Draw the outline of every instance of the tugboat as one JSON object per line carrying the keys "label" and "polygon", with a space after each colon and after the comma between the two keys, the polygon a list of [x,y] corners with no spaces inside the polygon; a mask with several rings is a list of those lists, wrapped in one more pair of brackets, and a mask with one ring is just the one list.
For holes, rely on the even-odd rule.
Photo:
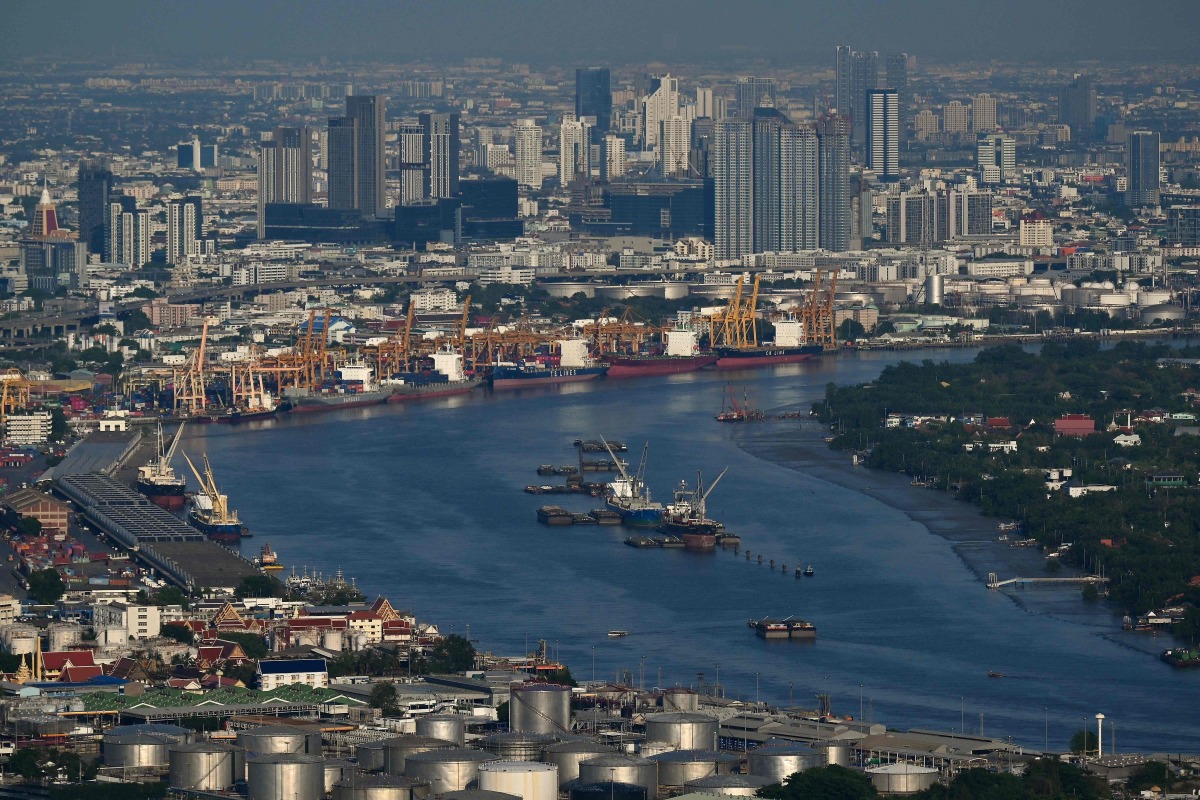
{"label": "tugboat", "polygon": [[275,553],[269,542],[264,544],[259,555],[254,561],[263,571],[278,571],[284,569],[283,565],[279,564]]}
{"label": "tugboat", "polygon": [[703,481],[702,475],[697,472],[697,483],[695,489],[690,489],[686,481],[681,481],[674,493],[674,502],[666,507],[666,521],[658,530],[682,539],[686,547],[693,550],[715,550],[717,537],[724,529],[724,524],[706,517],[706,500],[726,473],[727,467],[706,490]]}
{"label": "tugboat", "polygon": [[212,539],[223,542],[235,542],[244,537],[248,537],[249,533],[240,522],[237,512],[229,508],[227,495],[220,493],[216,484],[209,461],[206,454],[202,456],[204,468],[203,476],[185,453],[183,455],[201,487],[199,492],[192,499],[192,507],[188,515],[188,522]]}
{"label": "tugboat", "polygon": [[632,527],[656,527],[662,524],[666,508],[660,503],[652,500],[649,489],[644,485],[644,478],[648,448],[647,442],[644,447],[638,469],[635,475],[631,476],[626,472],[624,464],[613,452],[612,448],[608,448],[609,453],[619,470],[621,477],[611,482],[608,487],[606,503],[620,514],[622,523]]}
{"label": "tugboat", "polygon": [[761,420],[765,418],[765,413],[750,406],[745,389],[743,390],[743,402],[739,405],[734,395],[731,387],[727,385],[723,403],[722,411],[714,418],[719,422],[741,422]]}
{"label": "tugboat", "polygon": [[181,423],[170,443],[169,447],[164,447],[163,429],[160,422],[157,431],[156,458],[145,466],[139,467],[136,488],[152,502],[169,511],[178,511],[184,508],[186,500],[186,479],[176,475],[171,464],[185,424]]}

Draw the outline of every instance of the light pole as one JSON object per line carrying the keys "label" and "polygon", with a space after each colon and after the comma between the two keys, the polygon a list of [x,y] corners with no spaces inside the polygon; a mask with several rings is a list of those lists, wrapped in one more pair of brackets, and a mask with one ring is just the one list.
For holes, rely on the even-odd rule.
{"label": "light pole", "polygon": [[965,700],[963,696],[960,696],[960,735],[965,735]]}
{"label": "light pole", "polygon": [[759,673],[757,672],[755,673],[756,683],[756,706],[759,702]]}
{"label": "light pole", "polygon": [[861,682],[859,686],[860,692],[860,712],[859,721],[862,722],[863,720],[863,685]]}
{"label": "light pole", "polygon": [[595,667],[595,647],[594,644],[591,648],[592,658],[592,678],[593,684],[596,680]]}
{"label": "light pole", "polygon": [[1044,752],[1048,752],[1048,707],[1044,707]]}

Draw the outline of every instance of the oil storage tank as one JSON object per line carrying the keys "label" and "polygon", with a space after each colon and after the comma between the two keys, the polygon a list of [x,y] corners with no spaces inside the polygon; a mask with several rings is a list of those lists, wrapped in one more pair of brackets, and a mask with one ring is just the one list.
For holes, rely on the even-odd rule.
{"label": "oil storage tank", "polygon": [[716,718],[702,714],[678,712],[647,715],[645,724],[647,741],[665,742],[674,745],[679,749],[716,749],[719,722]]}
{"label": "oil storage tank", "polygon": [[333,786],[345,779],[353,777],[358,770],[357,765],[346,760],[334,759],[326,759],[323,764],[324,774],[324,790],[327,795],[332,791]]}
{"label": "oil storage tank", "polygon": [[368,771],[377,772],[384,770],[385,764],[386,746],[390,739],[382,739],[357,745],[355,749],[355,756],[361,769]]}
{"label": "oil storage tank", "polygon": [[814,749],[823,760],[823,765],[837,765],[847,767],[850,765],[850,749],[848,745],[830,742],[821,744],[815,744]]}
{"label": "oil storage tank", "polygon": [[493,754],[476,750],[457,750],[436,750],[412,754],[406,758],[405,773],[408,777],[429,782],[432,793],[439,794],[476,788],[480,765],[499,759]]}
{"label": "oil storage tank", "polygon": [[681,788],[691,781],[714,775],[728,774],[733,771],[740,761],[740,757],[732,754],[709,750],[676,750],[652,756],[649,760],[657,763],[659,787]]}
{"label": "oil storage tank", "polygon": [[104,765],[112,767],[154,767],[167,766],[169,762],[169,749],[179,743],[171,737],[163,735],[149,733],[109,734],[104,735],[102,743]]}
{"label": "oil storage tank", "polygon": [[334,786],[332,792],[332,800],[424,800],[432,794],[428,783],[401,776],[362,774],[357,774],[345,778]]}
{"label": "oil storage tank", "polygon": [[223,792],[229,790],[237,779],[244,775],[240,760],[241,749],[218,742],[205,741],[175,745],[169,748],[169,787],[189,791]]}
{"label": "oil storage tank", "polygon": [[558,769],[558,778],[561,787],[569,781],[579,778],[579,766],[581,762],[603,755],[617,753],[613,747],[594,741],[580,740],[561,742],[548,745],[543,749],[541,761],[556,765]]}
{"label": "oil storage tank", "polygon": [[686,783],[684,789],[686,793],[698,792],[702,793],[746,797],[753,797],[757,795],[758,790],[767,785],[771,785],[774,781],[764,777],[745,774],[723,774],[710,776]]}
{"label": "oil storage tank", "polygon": [[609,782],[635,784],[644,787],[649,798],[657,797],[658,792],[658,782],[657,763],[640,757],[618,754],[610,754],[581,762],[579,766],[579,783],[594,783]]}
{"label": "oil storage tank", "polygon": [[511,730],[530,733],[551,734],[570,731],[570,709],[571,687],[553,684],[527,683],[512,687],[510,691],[509,726]]}
{"label": "oil storage tank", "polygon": [[274,753],[247,758],[247,772],[248,800],[322,800],[325,794],[324,765],[322,757],[301,753]]}
{"label": "oil storage tank", "polygon": [[167,737],[180,744],[191,742],[195,740],[195,732],[190,729],[175,725],[159,723],[145,723],[113,727],[107,731],[107,735],[122,736],[137,734],[150,734]]}
{"label": "oil storage tank", "polygon": [[478,789],[443,793],[437,800],[523,800],[519,796],[495,791],[487,791]]}
{"label": "oil storage tank", "polygon": [[895,763],[872,768],[867,771],[873,785],[881,794],[909,794],[929,789],[936,781],[939,773],[936,769],[905,763]]}
{"label": "oil storage tank", "polygon": [[645,786],[616,782],[607,782],[587,783],[576,781],[569,789],[569,800],[647,800],[647,791]]}
{"label": "oil storage tank", "polygon": [[558,800],[558,784],[557,767],[552,764],[530,761],[495,761],[479,765],[479,789],[517,795],[524,800]]}
{"label": "oil storage tank", "polygon": [[554,735],[522,732],[497,733],[484,738],[479,742],[482,749],[495,755],[501,760],[510,761],[538,761],[545,747],[558,741]]}
{"label": "oil storage tank", "polygon": [[662,695],[662,704],[665,712],[695,712],[699,706],[699,696],[694,690],[676,687],[664,691]]}
{"label": "oil storage tank", "polygon": [[308,753],[309,743],[308,736],[300,729],[284,726],[263,726],[237,732],[237,744],[245,750],[248,759],[262,755],[277,754],[301,754]]}
{"label": "oil storage tank", "polygon": [[415,724],[416,734],[422,736],[449,741],[461,747],[465,744],[465,716],[451,714],[419,716]]}
{"label": "oil storage tank", "polygon": [[760,747],[750,751],[747,758],[749,774],[770,779],[772,783],[781,783],[792,774],[823,765],[824,761],[821,755],[808,748],[797,745],[780,744]]}
{"label": "oil storage tank", "polygon": [[439,750],[457,749],[457,745],[449,741],[422,736],[412,735],[408,735],[386,740],[384,754],[384,768],[387,773],[393,775],[405,775],[405,763],[408,756],[418,753]]}

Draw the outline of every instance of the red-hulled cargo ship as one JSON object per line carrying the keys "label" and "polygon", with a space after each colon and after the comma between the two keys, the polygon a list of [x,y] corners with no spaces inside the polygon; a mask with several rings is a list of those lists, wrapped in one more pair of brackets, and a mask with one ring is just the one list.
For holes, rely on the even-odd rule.
{"label": "red-hulled cargo ship", "polygon": [[818,345],[804,345],[797,347],[762,347],[742,349],[728,348],[718,348],[717,369],[733,369],[782,364],[800,363],[823,353],[823,348]]}
{"label": "red-hulled cargo ship", "polygon": [[611,355],[606,358],[609,365],[608,377],[615,378],[674,374],[690,372],[712,366],[717,362],[717,355],[713,353],[699,353],[697,345],[697,340],[694,332],[689,330],[672,330],[665,333],[665,352],[661,354]]}

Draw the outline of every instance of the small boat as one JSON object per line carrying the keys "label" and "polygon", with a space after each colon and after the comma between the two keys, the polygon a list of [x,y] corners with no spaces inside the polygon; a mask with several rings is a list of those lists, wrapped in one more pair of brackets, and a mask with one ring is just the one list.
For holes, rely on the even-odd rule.
{"label": "small boat", "polygon": [[625,637],[629,635],[629,632],[624,630],[610,630],[607,634],[608,637],[615,638]]}
{"label": "small boat", "polygon": [[990,671],[987,673],[987,677],[992,678],[1001,678],[1005,677],[1004,673],[999,672],[995,671]]}
{"label": "small boat", "polygon": [[809,565],[805,568],[804,573],[805,577],[811,577],[814,575],[814,571],[813,566]]}

